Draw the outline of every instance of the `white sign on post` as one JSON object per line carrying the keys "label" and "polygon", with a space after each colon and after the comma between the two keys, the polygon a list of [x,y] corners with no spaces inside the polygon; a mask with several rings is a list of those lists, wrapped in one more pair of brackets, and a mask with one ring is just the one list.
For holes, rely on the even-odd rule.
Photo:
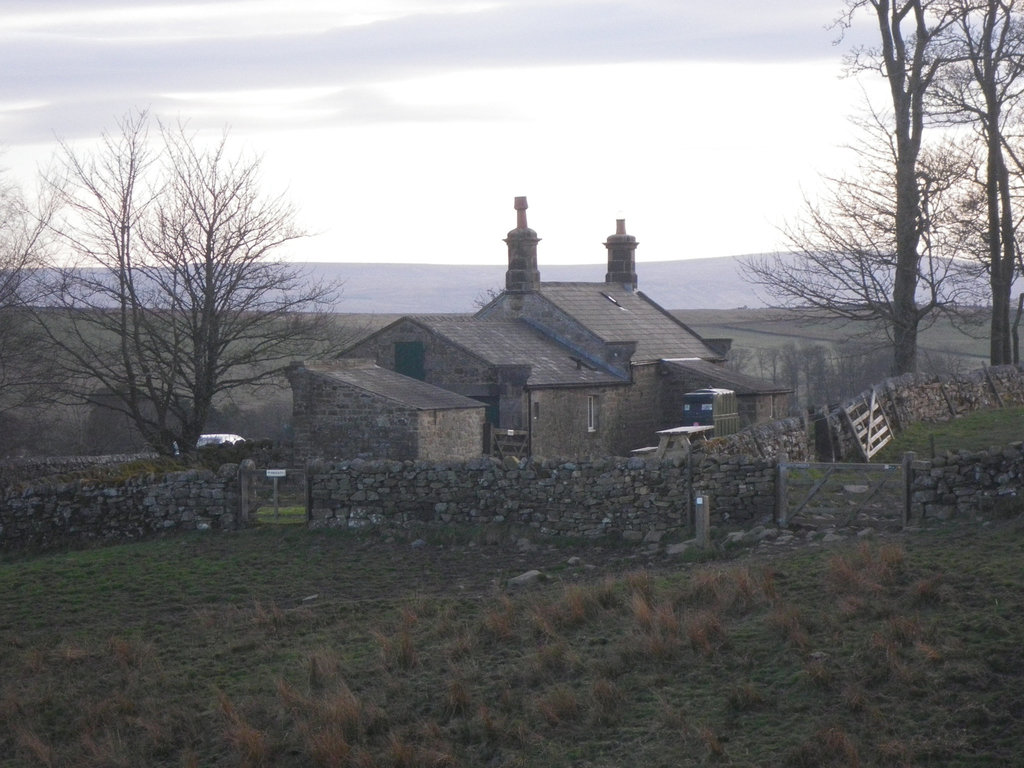
{"label": "white sign on post", "polygon": [[275,522],[278,518],[279,514],[278,487],[278,479],[286,477],[287,473],[287,469],[266,469],[266,476],[273,479],[273,493],[274,515]]}

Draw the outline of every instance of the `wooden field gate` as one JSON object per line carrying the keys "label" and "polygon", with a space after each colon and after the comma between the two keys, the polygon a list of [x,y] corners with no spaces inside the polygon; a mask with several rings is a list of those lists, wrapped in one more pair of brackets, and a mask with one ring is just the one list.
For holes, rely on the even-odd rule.
{"label": "wooden field gate", "polygon": [[898,464],[788,462],[783,459],[777,464],[776,493],[776,522],[785,528],[796,520],[808,524],[899,529],[905,526],[909,517],[910,499],[909,486],[912,468],[912,453]]}
{"label": "wooden field gate", "polygon": [[487,424],[485,428],[485,453],[500,460],[507,457],[524,458],[530,455],[530,432],[525,430],[499,429]]}

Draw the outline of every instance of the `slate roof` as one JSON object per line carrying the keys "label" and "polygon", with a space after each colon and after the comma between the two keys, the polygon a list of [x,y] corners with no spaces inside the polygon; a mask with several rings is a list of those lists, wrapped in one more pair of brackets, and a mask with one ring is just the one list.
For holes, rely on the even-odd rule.
{"label": "slate roof", "polygon": [[721,355],[705,344],[698,334],[656,304],[641,292],[628,290],[618,284],[571,282],[541,282],[540,295],[606,342],[637,341],[637,349],[632,358],[633,363],[652,362],[665,358],[696,357],[721,361]]}
{"label": "slate roof", "polygon": [[394,401],[409,408],[420,410],[447,410],[485,407],[484,403],[452,392],[375,365],[367,361],[341,361],[335,364],[306,363],[307,370],[336,382],[342,383]]}
{"label": "slate roof", "polygon": [[531,365],[529,386],[601,385],[625,383],[626,379],[608,370],[574,356],[570,350],[546,336],[523,321],[485,318],[479,318],[472,315],[415,315],[407,318],[422,325],[491,365]]}
{"label": "slate roof", "polygon": [[717,364],[698,359],[664,359],[664,363],[671,366],[676,367],[685,372],[691,373],[710,380],[708,386],[722,387],[733,390],[737,395],[760,394],[784,394],[793,392],[790,388],[783,387],[757,378],[746,375]]}

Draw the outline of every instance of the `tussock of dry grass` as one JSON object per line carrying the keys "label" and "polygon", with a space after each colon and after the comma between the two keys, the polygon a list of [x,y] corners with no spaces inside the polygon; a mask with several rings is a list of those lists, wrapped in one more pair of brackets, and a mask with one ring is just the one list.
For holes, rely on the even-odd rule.
{"label": "tussock of dry grass", "polygon": [[859,768],[860,764],[859,752],[852,738],[841,727],[833,726],[818,731],[791,754],[791,765],[809,768],[822,768],[827,765],[837,768]]}
{"label": "tussock of dry grass", "polygon": [[592,683],[590,691],[590,713],[595,726],[611,726],[621,718],[621,708],[624,703],[624,696],[621,690],[614,682],[600,676]]}
{"label": "tussock of dry grass", "polygon": [[769,617],[770,623],[778,629],[785,640],[792,646],[800,650],[806,650],[810,645],[810,636],[804,625],[800,609],[792,605],[775,605]]}
{"label": "tussock of dry grass", "polygon": [[703,656],[709,656],[716,652],[726,639],[726,633],[725,626],[720,615],[710,610],[705,609],[688,616],[686,623],[685,632],[692,648]]}
{"label": "tussock of dry grass", "polygon": [[269,747],[267,734],[253,725],[237,710],[235,706],[224,693],[220,691],[218,695],[220,708],[225,721],[224,737],[237,757],[242,766],[258,766],[264,764],[269,754]]}
{"label": "tussock of dry grass", "polygon": [[545,692],[537,699],[537,708],[549,725],[555,726],[565,721],[575,719],[579,713],[580,707],[575,691],[570,687],[564,684],[558,684]]}
{"label": "tussock of dry grass", "polygon": [[830,585],[834,592],[843,595],[857,595],[877,598],[882,592],[902,571],[906,555],[902,547],[892,544],[888,544],[878,547],[863,541],[855,551],[834,556],[829,560],[830,574]]}

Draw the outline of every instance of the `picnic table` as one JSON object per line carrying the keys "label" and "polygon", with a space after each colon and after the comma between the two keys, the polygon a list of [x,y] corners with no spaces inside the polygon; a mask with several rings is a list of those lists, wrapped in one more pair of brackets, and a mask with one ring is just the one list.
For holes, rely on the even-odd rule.
{"label": "picnic table", "polygon": [[659,445],[632,450],[633,455],[648,455],[659,458],[669,455],[681,454],[685,455],[689,453],[693,439],[707,439],[708,433],[714,429],[714,425],[693,425],[676,427],[658,431]]}

